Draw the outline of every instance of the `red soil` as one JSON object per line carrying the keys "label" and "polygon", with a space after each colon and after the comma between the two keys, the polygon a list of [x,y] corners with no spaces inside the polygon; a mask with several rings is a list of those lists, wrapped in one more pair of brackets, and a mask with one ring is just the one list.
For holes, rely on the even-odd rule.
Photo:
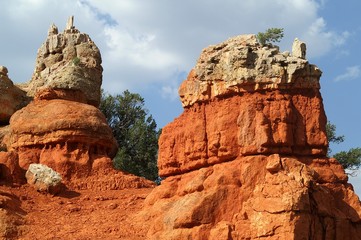
{"label": "red soil", "polygon": [[[147,195],[151,192],[152,188],[147,188],[116,190],[74,190],[68,189],[57,196],[37,192],[27,184],[17,187],[0,186],[0,191],[1,197],[6,196],[12,198],[11,204],[15,206],[7,206],[10,213],[12,212],[15,230],[17,236],[13,235],[5,239],[42,239],[117,239],[145,239],[145,235],[147,230],[146,221],[139,224],[133,220],[136,213],[140,211],[143,206],[143,202]],[[20,218],[15,217],[20,214]],[[143,225],[143,229],[138,227]]]}

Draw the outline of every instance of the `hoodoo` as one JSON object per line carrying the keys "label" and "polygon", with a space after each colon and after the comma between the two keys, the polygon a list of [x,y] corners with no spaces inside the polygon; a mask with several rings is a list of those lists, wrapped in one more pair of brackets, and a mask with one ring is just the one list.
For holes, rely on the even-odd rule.
{"label": "hoodoo", "polygon": [[[125,177],[119,172],[113,170],[112,159],[117,151],[117,143],[104,116],[98,108],[100,101],[102,77],[101,55],[98,48],[88,35],[75,28],[73,17],[70,17],[64,31],[59,33],[58,29],[53,23],[49,28],[47,38],[38,51],[34,72],[30,81],[22,84],[14,85],[8,77],[6,67],[0,67],[0,94],[1,107],[0,113],[0,166],[4,165],[5,173],[4,177],[15,182],[22,182],[25,178],[19,179],[21,171],[25,172],[31,163],[39,163],[50,167],[62,175],[63,180],[74,187],[87,188],[96,186],[100,188],[120,188],[136,186],[153,186],[143,179],[132,176]],[[92,176],[96,181],[89,180]]]}
{"label": "hoodoo", "polygon": [[54,23],[49,29],[47,38],[38,51],[34,73],[30,81],[20,86],[33,101],[23,108],[12,115],[8,129],[8,134],[3,138],[9,152],[13,151],[17,153],[20,167],[26,170],[31,163],[41,163],[53,168],[63,175],[64,179],[69,179],[74,176],[79,177],[90,176],[93,166],[99,166],[98,162],[106,163],[106,168],[111,168],[111,158],[115,156],[117,148],[117,144],[108,125],[104,116],[97,107],[100,101],[100,88],[102,80],[101,56],[99,50],[87,34],[82,33],[73,26],[73,17],[68,20],[66,29],[60,34]]}
{"label": "hoodoo", "polygon": [[328,145],[325,126],[327,122],[319,89],[321,72],[316,66],[309,63],[306,58],[306,45],[298,40],[294,44],[292,53],[287,52],[281,53],[277,47],[271,45],[261,46],[254,35],[241,35],[203,50],[196,64],[180,87],[179,94],[185,111],[170,124],[163,128],[159,143],[159,154],[158,163],[160,174],[165,180],[146,198],[146,205],[141,216],[151,218],[152,225],[148,232],[149,239],[264,239],[357,239],[361,234],[361,205],[340,164],[335,160],[326,156]]}

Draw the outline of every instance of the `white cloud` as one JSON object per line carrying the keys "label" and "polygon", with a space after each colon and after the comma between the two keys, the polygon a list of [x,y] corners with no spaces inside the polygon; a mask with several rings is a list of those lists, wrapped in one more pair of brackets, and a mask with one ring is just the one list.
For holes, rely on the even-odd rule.
{"label": "white cloud", "polygon": [[353,80],[361,76],[361,69],[360,65],[357,65],[353,66],[347,67],[345,73],[342,74],[337,76],[334,80],[335,82],[347,80]]}
{"label": "white cloud", "polygon": [[178,88],[179,87],[173,86],[166,85],[168,86],[163,86],[162,89],[161,93],[163,98],[173,100],[171,101],[178,99]]}
{"label": "white cloud", "polygon": [[88,33],[101,50],[103,59],[104,75],[103,87],[110,92],[121,92],[127,88],[138,92],[156,84],[162,95],[171,99],[171,94],[177,94],[177,90],[180,80],[177,76],[177,72],[189,72],[194,65],[202,49],[211,44],[215,44],[242,33],[256,33],[271,27],[283,27],[285,31],[285,37],[281,44],[281,48],[290,49],[294,38],[297,37],[306,42],[308,47],[307,56],[311,57],[320,56],[345,43],[349,35],[347,31],[339,33],[327,28],[326,22],[318,13],[318,9],[328,2],[312,0],[279,0],[275,1],[263,0],[246,0],[242,1],[230,0],[219,1],[199,0],[195,1],[191,0],[176,1],[162,0],[124,0],[120,1],[106,0],[64,0],[60,1],[52,0],[12,0],[1,5],[2,13],[0,17],[0,30],[2,34],[2,44],[0,48],[0,65],[7,65],[15,81],[24,81],[30,78],[34,65],[36,51],[44,40],[49,26],[54,21],[60,30],[64,27],[68,16],[75,15],[75,25],[80,31]]}
{"label": "white cloud", "polygon": [[331,51],[332,49],[345,44],[346,40],[349,38],[350,34],[347,30],[340,33],[334,31],[330,31],[327,29],[327,25],[325,21],[322,17],[319,17],[313,21],[308,27],[304,33],[302,37],[307,44],[307,48],[308,56],[313,57],[319,57]]}
{"label": "white cloud", "polygon": [[175,66],[177,63],[177,57],[170,52],[164,51],[153,44],[155,40],[155,35],[147,34],[140,34],[138,35],[130,32],[123,29],[118,29],[114,27],[105,27],[104,32],[106,39],[106,44],[112,51],[109,55],[112,61],[119,61],[117,62],[127,61],[128,64],[133,64],[141,68],[150,69],[162,70],[168,67]]}

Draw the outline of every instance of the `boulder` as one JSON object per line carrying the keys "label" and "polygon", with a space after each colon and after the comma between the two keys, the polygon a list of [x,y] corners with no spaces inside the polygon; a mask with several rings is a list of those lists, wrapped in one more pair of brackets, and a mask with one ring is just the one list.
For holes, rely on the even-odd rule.
{"label": "boulder", "polygon": [[62,187],[62,178],[60,174],[45,165],[41,164],[30,164],[25,176],[26,176],[27,182],[29,185],[33,186],[36,190],[40,192],[44,192],[54,194],[56,194],[60,192]]}
{"label": "boulder", "polygon": [[[360,232],[361,207],[359,199],[347,182],[347,178],[344,172],[337,162],[333,162],[325,158],[314,160],[324,162],[323,167],[329,169],[333,176],[326,182],[321,180],[318,176],[324,174],[319,169],[307,164],[310,158],[283,157],[277,155],[257,155],[244,157],[240,156],[235,160],[217,164],[179,175],[167,177],[146,199],[144,209],[138,218],[149,219],[152,223],[148,233],[148,239],[215,239],[219,240],[240,239],[327,239],[327,236],[338,236],[332,239],[354,239]],[[280,164],[276,167],[270,168],[275,162]]]}

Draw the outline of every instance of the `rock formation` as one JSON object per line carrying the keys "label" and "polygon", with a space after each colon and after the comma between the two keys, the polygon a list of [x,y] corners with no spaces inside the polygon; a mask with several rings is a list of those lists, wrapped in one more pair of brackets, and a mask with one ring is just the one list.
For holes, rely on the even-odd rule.
{"label": "rock formation", "polygon": [[[147,231],[147,239],[173,240],[186,239],[214,240],[249,239],[334,239],[338,240],[359,239],[361,235],[361,205],[340,164],[334,159],[327,157],[326,118],[319,90],[321,71],[306,60],[306,45],[296,39],[291,53],[281,53],[277,47],[259,45],[254,35],[242,35],[204,49],[197,63],[178,90],[184,109],[183,114],[163,128],[159,143],[158,165],[162,183],[149,194],[150,189],[135,192],[135,188],[151,188],[155,184],[144,179],[112,169],[111,159],[117,151],[117,145],[105,118],[98,108],[102,78],[101,56],[98,49],[88,36],[74,27],[74,18],[70,17],[62,34],[54,24],[49,29],[47,39],[38,52],[34,74],[28,83],[16,86],[8,79],[6,67],[0,67],[0,212],[0,238],[36,239],[43,230],[45,239],[66,238],[71,235],[78,239],[100,238],[144,239]],[[59,173],[66,187],[62,195],[51,197],[37,193],[25,181],[25,173],[33,163],[44,164]],[[29,170],[27,176],[30,184],[35,184]],[[49,216],[55,220],[49,224]]]}
{"label": "rock formation", "polygon": [[[61,225],[68,221],[69,213],[61,204],[69,205],[70,199],[80,195],[77,191],[101,195],[93,198],[97,201],[105,198],[103,193],[108,190],[121,191],[125,189],[131,191],[137,188],[149,188],[144,191],[148,193],[155,184],[145,179],[113,169],[112,159],[117,151],[117,143],[104,116],[98,108],[100,101],[100,88],[102,81],[101,56],[99,50],[87,34],[81,33],[74,26],[74,18],[70,17],[64,30],[61,34],[53,23],[50,28],[45,42],[38,51],[34,73],[30,82],[15,86],[8,77],[6,67],[0,67],[0,217],[0,239],[18,239],[19,235],[26,233],[21,239],[50,239],[59,238],[58,230],[48,229],[49,215],[42,216],[44,202],[46,202],[56,221],[61,221]],[[109,209],[113,210],[123,203],[132,204],[144,198],[139,196],[121,197],[110,197],[110,192],[107,198],[115,201]],[[94,215],[92,211],[110,212],[98,207],[99,203],[94,201],[94,205],[90,204],[91,212],[86,213],[93,215],[98,229],[99,212]],[[33,224],[34,220],[44,220],[46,228],[50,235],[38,235],[43,232]],[[40,200],[36,190],[58,195],[50,198],[45,193]],[[64,230],[62,239],[68,238],[70,233]],[[70,211],[80,211],[80,208],[70,206]],[[75,223],[84,228],[84,222],[79,224],[77,216]],[[109,232],[101,230],[101,234],[109,236]],[[57,172],[43,173],[50,168]],[[83,233],[87,238],[93,235],[94,231],[89,234]],[[82,197],[76,201],[83,206]],[[60,225],[52,221],[56,229]],[[91,230],[95,229],[92,223]],[[125,210],[123,206],[118,208]],[[67,199],[65,204],[63,198]]]}
{"label": "rock formation", "polygon": [[[82,177],[89,176],[94,171],[93,166],[97,168],[101,165],[106,169],[111,167],[111,158],[115,156],[117,149],[117,144],[108,125],[104,116],[97,107],[100,101],[100,88],[102,77],[101,57],[98,49],[87,34],[81,33],[72,25],[74,20],[70,20],[71,26],[59,34],[56,26],[52,25],[49,30],[49,34],[45,42],[38,51],[35,70],[31,81],[26,84],[20,85],[33,100],[30,104],[12,114],[9,127],[3,128],[3,144],[8,152],[16,152],[20,168],[26,170],[31,163],[40,163],[48,166],[60,173],[66,181],[73,177]],[[103,164],[98,165],[97,160]]]}
{"label": "rock formation", "polygon": [[306,44],[298,39],[299,38],[296,38],[293,43],[292,48],[292,55],[296,57],[298,57],[304,59],[306,58]]}
{"label": "rock formation", "polygon": [[[8,75],[8,71],[6,67],[2,66],[0,66],[0,100],[1,104],[0,113],[0,126],[8,124],[9,120],[11,116],[16,110],[20,109],[26,99],[26,94],[21,89],[14,85],[12,81],[9,79]],[[0,143],[1,141],[1,135],[0,137]]]}
{"label": "rock formation", "polygon": [[[9,125],[0,125],[0,169],[2,173],[1,180],[13,183],[24,183],[26,171],[32,163],[38,163],[48,166],[60,174],[66,186],[76,189],[117,189],[147,187],[154,186],[154,183],[138,177],[124,174],[113,169],[112,160],[117,151],[117,143],[104,116],[97,107],[100,101],[100,87],[102,80],[102,73],[101,58],[99,50],[87,34],[81,33],[73,26],[73,17],[70,17],[65,30],[61,34],[53,23],[49,29],[47,38],[38,51],[35,70],[31,80],[27,83],[18,85],[26,92],[21,91],[26,97],[26,94],[33,99],[29,104],[14,113],[12,109],[7,115]],[[11,91],[12,83],[7,79],[6,68],[1,68],[2,77]],[[0,98],[2,105],[8,103]]]}
{"label": "rock formation", "polygon": [[293,53],[280,53],[278,48],[271,46],[263,47],[258,44],[255,35],[242,35],[204,49],[197,63],[180,87],[179,92],[184,109],[183,114],[163,128],[159,143],[159,153],[158,164],[160,176],[166,179],[147,197],[144,210],[138,217],[152,223],[148,233],[148,239],[220,239],[358,239],[361,234],[361,205],[340,164],[334,159],[326,157],[328,144],[325,130],[326,118],[319,89],[320,70],[305,59],[305,46],[296,41]]}
{"label": "rock formation", "polygon": [[[280,53],[276,47],[260,47],[254,35],[243,35],[228,40],[223,43],[206,48],[202,53],[195,67],[180,87],[179,92],[185,111],[177,120],[164,128],[160,141],[159,164],[160,175],[165,176],[182,173],[215,163],[228,161],[236,158],[240,155],[268,154],[325,155],[327,150],[327,141],[325,131],[326,119],[319,90],[319,79],[322,72],[315,66],[309,64],[307,60],[291,56],[286,53]],[[193,128],[187,127],[191,121]],[[197,128],[197,134],[193,133]]]}
{"label": "rock formation", "polygon": [[[82,33],[73,26],[73,19],[71,16],[68,21],[67,26],[63,33],[58,33],[57,27],[53,24],[49,29],[47,38],[38,51],[37,55],[36,64],[32,78],[29,82],[19,86],[27,92],[28,96],[33,97],[38,93],[45,89],[68,90],[76,91],[80,102],[84,102],[93,105],[97,107],[100,102],[100,89],[102,81],[102,76],[101,55],[99,50],[95,44],[86,33]],[[67,91],[61,91],[66,95]],[[67,95],[73,95],[72,91]]]}

